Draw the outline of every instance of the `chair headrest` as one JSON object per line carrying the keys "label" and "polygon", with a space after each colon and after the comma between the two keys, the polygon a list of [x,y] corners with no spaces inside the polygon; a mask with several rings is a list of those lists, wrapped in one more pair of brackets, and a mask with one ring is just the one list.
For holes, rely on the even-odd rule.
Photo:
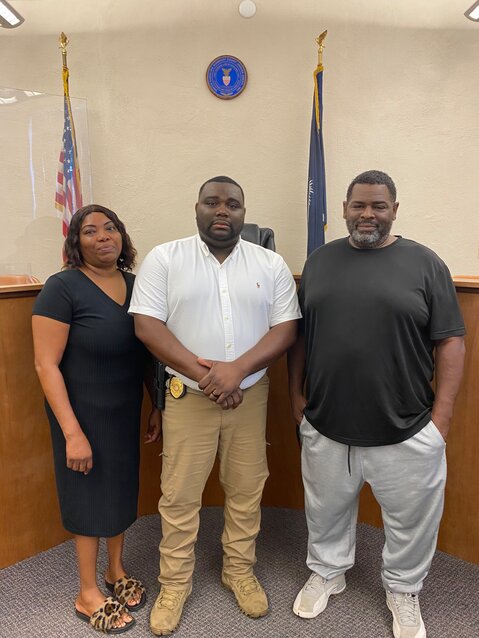
{"label": "chair headrest", "polygon": [[265,248],[275,251],[274,231],[271,228],[261,227],[254,223],[245,223],[241,235],[242,239],[259,245]]}

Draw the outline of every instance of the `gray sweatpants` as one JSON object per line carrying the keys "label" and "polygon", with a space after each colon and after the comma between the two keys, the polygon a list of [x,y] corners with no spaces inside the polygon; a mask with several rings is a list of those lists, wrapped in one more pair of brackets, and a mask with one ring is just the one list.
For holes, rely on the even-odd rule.
{"label": "gray sweatpants", "polygon": [[383,552],[382,579],[385,589],[398,593],[416,593],[420,591],[435,552],[438,531],[443,509],[446,474],[445,442],[432,421],[413,437],[399,444],[374,447],[349,446],[329,439],[317,432],[304,417],[300,427],[302,446],[302,470],[305,493],[305,508],[309,535],[307,566],[327,580],[343,573],[354,565],[359,492],[364,483],[369,483],[382,511],[385,535]]}

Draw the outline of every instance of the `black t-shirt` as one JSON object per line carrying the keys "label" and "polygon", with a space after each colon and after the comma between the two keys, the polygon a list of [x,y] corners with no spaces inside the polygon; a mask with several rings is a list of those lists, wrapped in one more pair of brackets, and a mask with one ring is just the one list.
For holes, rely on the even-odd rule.
{"label": "black t-shirt", "polygon": [[464,325],[451,276],[445,264],[434,252],[415,242],[401,237],[387,247],[376,249],[355,249],[346,238],[331,242],[314,251],[306,262],[299,291],[299,296],[303,317],[301,328],[305,334],[306,356],[306,419],[323,435],[349,445],[374,446],[398,443],[412,436],[428,423],[434,397],[431,385],[434,369],[433,349],[435,341],[465,334]]}

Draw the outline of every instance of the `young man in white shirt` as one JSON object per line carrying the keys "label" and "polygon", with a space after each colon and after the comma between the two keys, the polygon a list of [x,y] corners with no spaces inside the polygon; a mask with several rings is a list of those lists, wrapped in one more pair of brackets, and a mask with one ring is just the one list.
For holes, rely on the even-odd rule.
{"label": "young man in white shirt", "polygon": [[283,259],[275,253],[240,239],[245,212],[243,189],[229,177],[214,177],[202,185],[196,207],[198,235],[156,246],[145,259],[136,280],[130,310],[135,316],[136,333],[153,355],[166,364],[171,377],[163,415],[163,460],[161,481],[162,495],[159,504],[163,532],[160,547],[160,593],[151,612],[150,627],[156,635],[169,635],[178,625],[186,598],[190,595],[202,493],[217,454],[220,460],[220,481],[225,493],[225,524],[222,536],[223,552],[222,583],[233,592],[242,611],[250,617],[264,616],[268,611],[267,596],[253,573],[256,537],[260,527],[260,503],[264,484],[268,475],[265,435],[268,383],[266,368],[284,353],[295,341],[299,311],[294,280]]}

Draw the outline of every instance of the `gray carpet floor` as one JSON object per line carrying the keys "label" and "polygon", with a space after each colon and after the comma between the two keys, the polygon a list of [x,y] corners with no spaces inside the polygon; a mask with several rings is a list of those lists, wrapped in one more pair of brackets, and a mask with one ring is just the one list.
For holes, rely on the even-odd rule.
{"label": "gray carpet floor", "polygon": [[[391,616],[386,606],[380,578],[381,549],[383,542],[382,530],[359,524],[356,566],[347,574],[347,587],[343,594],[331,598],[327,609],[315,619],[305,620],[296,617],[291,610],[292,601],[309,575],[305,562],[306,541],[307,537],[303,511],[275,508],[263,509],[262,531],[258,540],[256,573],[268,593],[271,611],[267,617],[255,620],[246,617],[240,613],[230,592],[223,588],[220,581],[222,508],[211,507],[202,510],[193,593],[186,604],[182,621],[174,636],[178,638],[288,638],[293,635],[308,638],[392,638]],[[74,546],[71,540],[46,552],[0,571],[0,638],[86,638],[100,635],[74,616],[73,606],[77,585]],[[420,600],[429,638],[479,638],[479,567],[437,552]],[[158,515],[141,517],[127,533],[125,553],[127,569],[145,583],[149,599],[147,606],[136,614],[137,624],[127,635],[133,638],[153,637],[148,628],[149,609],[158,591],[157,577],[160,528]],[[106,565],[103,545],[100,557],[100,571]]]}

